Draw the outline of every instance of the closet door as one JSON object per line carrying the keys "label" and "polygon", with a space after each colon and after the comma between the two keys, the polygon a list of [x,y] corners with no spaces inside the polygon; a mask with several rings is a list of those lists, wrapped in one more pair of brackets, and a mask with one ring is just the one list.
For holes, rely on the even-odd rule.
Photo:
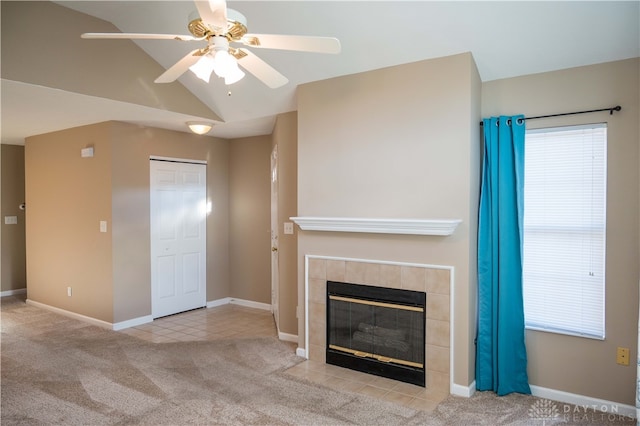
{"label": "closet door", "polygon": [[156,318],[206,306],[206,165],[169,161],[150,160],[150,195],[152,315]]}

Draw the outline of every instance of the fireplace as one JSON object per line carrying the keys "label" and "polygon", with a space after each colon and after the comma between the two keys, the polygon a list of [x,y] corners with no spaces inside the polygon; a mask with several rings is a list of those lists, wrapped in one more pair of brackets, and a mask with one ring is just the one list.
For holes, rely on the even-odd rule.
{"label": "fireplace", "polygon": [[326,363],[332,364],[425,387],[425,322],[426,292],[347,283],[335,281],[327,281],[326,303],[327,309]]}
{"label": "fireplace", "polygon": [[331,281],[358,284],[376,287],[409,290],[426,293],[425,356],[425,388],[431,394],[449,395],[450,391],[451,375],[451,327],[450,318],[454,317],[451,304],[453,287],[453,267],[441,265],[392,262],[381,260],[370,260],[314,255],[305,255],[304,325],[305,341],[305,356],[312,361],[326,364],[327,332],[327,282]]}

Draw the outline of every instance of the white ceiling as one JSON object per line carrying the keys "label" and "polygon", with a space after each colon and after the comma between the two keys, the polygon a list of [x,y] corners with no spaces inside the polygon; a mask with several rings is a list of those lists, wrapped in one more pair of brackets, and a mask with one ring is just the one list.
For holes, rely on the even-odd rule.
{"label": "white ceiling", "polygon": [[[227,138],[271,134],[276,114],[296,110],[295,90],[299,84],[432,58],[467,52],[472,52],[482,81],[500,79],[640,56],[640,1],[578,1],[559,2],[409,1],[229,1],[227,5],[246,16],[249,33],[291,34],[338,37],[343,51],[337,55],[256,49],[252,51],[288,78],[290,83],[278,89],[270,89],[250,75],[229,88],[214,77],[208,85],[187,72],[175,84],[182,84],[226,122],[214,128],[210,135]],[[21,143],[28,136],[106,120],[118,120],[156,127],[185,131],[185,115],[15,82],[2,80],[2,143]],[[60,1],[56,3],[110,22],[124,32],[189,34],[186,28],[189,16],[196,8],[191,0],[177,1]],[[135,41],[149,55],[166,68],[202,43],[167,40]],[[63,112],[55,105],[66,105]]]}

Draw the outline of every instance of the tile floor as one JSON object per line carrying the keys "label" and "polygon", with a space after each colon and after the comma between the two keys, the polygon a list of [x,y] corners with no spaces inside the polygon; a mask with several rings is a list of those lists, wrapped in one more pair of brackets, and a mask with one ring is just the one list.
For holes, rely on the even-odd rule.
{"label": "tile floor", "polygon": [[[155,343],[239,338],[262,337],[277,337],[272,314],[268,311],[231,304],[216,307],[200,309],[158,319],[152,322],[120,331],[122,333]],[[447,395],[417,386],[314,361],[307,360],[289,369],[287,373],[333,389],[358,393],[416,409],[430,411]],[[292,350],[296,346],[292,344]]]}
{"label": "tile floor", "polygon": [[427,411],[433,410],[446,396],[445,394],[434,392],[422,387],[394,380],[363,373],[315,361],[307,360],[289,369],[287,373],[333,389],[358,393],[415,409]]}
{"label": "tile floor", "polygon": [[219,339],[262,337],[277,337],[273,316],[269,311],[232,304],[228,304],[219,307],[198,309],[157,319],[152,322],[123,330],[121,332],[138,338],[156,343],[187,341],[209,341]]}

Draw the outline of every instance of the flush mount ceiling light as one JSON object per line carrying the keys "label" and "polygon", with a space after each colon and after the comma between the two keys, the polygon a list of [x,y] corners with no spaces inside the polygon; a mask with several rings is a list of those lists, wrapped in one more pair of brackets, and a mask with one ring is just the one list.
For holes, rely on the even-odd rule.
{"label": "flush mount ceiling light", "polygon": [[190,130],[194,133],[201,135],[205,134],[209,132],[213,126],[211,123],[190,121],[186,123]]}

